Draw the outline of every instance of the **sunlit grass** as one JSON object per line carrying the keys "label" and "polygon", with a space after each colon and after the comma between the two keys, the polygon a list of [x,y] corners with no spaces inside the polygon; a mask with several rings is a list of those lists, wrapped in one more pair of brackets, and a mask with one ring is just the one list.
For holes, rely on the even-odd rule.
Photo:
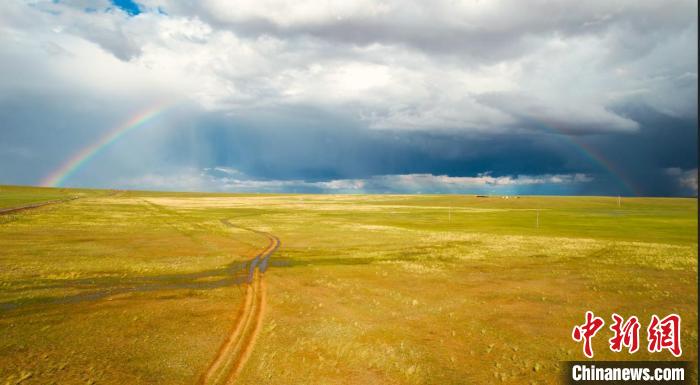
{"label": "sunlit grass", "polygon": [[[478,198],[471,196],[390,196],[241,195],[133,192],[95,192],[76,201],[19,213],[0,222],[0,302],[14,306],[0,311],[0,381],[28,383],[130,383],[159,384],[192,383],[203,372],[231,325],[243,291],[235,286],[193,289],[176,286],[202,271],[214,272],[197,280],[216,280],[230,262],[253,257],[267,242],[257,234],[222,226],[220,219],[278,235],[283,243],[266,275],[268,303],[261,334],[239,381],[244,384],[368,384],[558,383],[559,361],[583,358],[580,346],[570,338],[571,328],[581,322],[587,309],[608,320],[611,312],[638,316],[645,326],[651,314],[679,313],[683,318],[683,360],[697,360],[697,199],[657,199],[623,198],[619,208],[615,197],[568,197]],[[607,350],[607,334],[593,340],[597,359],[673,359],[669,354],[616,354]],[[28,188],[11,191],[26,198],[35,192]],[[141,292],[154,281],[161,285]],[[96,292],[103,293],[97,298],[84,297]],[[47,190],[36,190],[38,200]],[[67,296],[76,300],[55,301]]]}

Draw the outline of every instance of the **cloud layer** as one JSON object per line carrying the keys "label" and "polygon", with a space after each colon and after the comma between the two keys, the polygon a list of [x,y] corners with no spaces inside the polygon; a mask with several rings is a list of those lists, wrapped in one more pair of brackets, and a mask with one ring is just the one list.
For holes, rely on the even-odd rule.
{"label": "cloud layer", "polygon": [[[212,0],[200,2],[150,1],[141,6],[146,11],[134,17],[108,3],[91,9],[81,2],[11,3],[3,5],[4,47],[18,49],[20,44],[35,55],[54,58],[46,65],[84,87],[106,87],[113,91],[131,92],[139,88],[164,92],[194,99],[206,107],[242,114],[254,107],[310,105],[346,111],[374,128],[415,129],[501,130],[522,128],[531,119],[577,132],[598,131],[636,131],[639,124],[615,108],[633,99],[675,116],[696,116],[695,95],[697,80],[695,1],[594,1],[572,6],[571,2],[534,2],[525,6],[518,1],[412,2],[346,2],[306,1],[298,2],[258,1],[229,2]],[[88,67],[76,77],[75,66]]]}
{"label": "cloud layer", "polygon": [[578,185],[591,182],[593,178],[584,174],[530,175],[504,176],[494,177],[487,173],[471,177],[452,177],[445,175],[419,174],[377,175],[360,179],[334,179],[322,181],[310,181],[293,179],[281,180],[264,180],[252,179],[241,171],[225,167],[216,167],[199,170],[190,170],[173,175],[152,174],[133,179],[117,181],[119,187],[136,189],[145,187],[169,190],[192,191],[256,192],[339,193],[431,193],[435,194],[450,193],[516,194],[524,189],[534,192],[541,186],[551,187],[556,186],[564,191],[569,191]]}
{"label": "cloud layer", "polygon": [[[670,188],[672,177],[666,169],[693,170],[697,164],[697,150],[674,147],[673,135],[685,142],[697,139],[697,2],[691,0],[541,1],[383,1],[238,1],[235,7],[223,0],[186,1],[146,0],[138,2],[139,12],[104,1],[61,0],[0,3],[0,70],[11,75],[0,78],[0,110],[6,142],[0,145],[0,160],[40,159],[43,164],[61,162],[61,149],[46,149],[45,139],[60,130],[66,158],[73,150],[145,106],[168,100],[187,106],[163,133],[176,138],[197,128],[198,148],[189,147],[186,158],[170,159],[165,147],[148,155],[159,168],[170,161],[181,168],[236,167],[261,180],[278,178],[365,179],[378,175],[449,175],[455,177],[530,175],[562,175],[610,173],[568,149],[572,137],[617,160],[618,167],[644,187],[642,193],[687,194],[697,190],[682,184]],[[245,134],[248,148],[269,137],[273,134],[298,143],[299,152],[320,154],[311,160],[297,154],[270,161],[264,153],[253,159],[229,154],[218,143],[230,143],[231,136]],[[385,145],[394,155],[394,170],[385,163],[366,165],[362,159],[325,153],[323,141],[347,141],[349,146]],[[614,183],[604,190],[605,175],[597,176],[594,184],[600,194],[620,190]],[[0,177],[9,182],[21,182],[22,171],[4,171]],[[435,168],[404,161],[423,153]],[[522,170],[512,158],[517,155],[531,157],[521,162],[531,168]],[[277,176],[295,160],[299,171]],[[43,119],[23,114],[24,109],[41,110]],[[102,169],[110,177],[124,177],[115,169]],[[653,180],[635,176],[644,167]],[[665,131],[666,139],[653,141],[651,137]],[[614,149],[635,142],[633,150]],[[81,183],[93,183],[100,177],[84,178]],[[147,176],[152,170],[129,170]],[[201,134],[216,131],[218,138]],[[351,169],[337,164],[354,163]]]}

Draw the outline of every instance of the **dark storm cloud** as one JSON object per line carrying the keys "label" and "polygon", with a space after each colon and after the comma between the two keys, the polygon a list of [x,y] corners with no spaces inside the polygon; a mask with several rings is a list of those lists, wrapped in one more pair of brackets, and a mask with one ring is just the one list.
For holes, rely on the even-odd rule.
{"label": "dark storm cloud", "polygon": [[[169,140],[162,145],[172,162],[170,166],[196,165],[197,170],[227,165],[240,173],[238,179],[260,181],[303,181],[308,182],[372,180],[376,175],[404,175],[427,174],[455,177],[486,174],[496,177],[524,175],[571,175],[582,172],[593,180],[556,190],[549,186],[533,185],[529,190],[520,187],[519,191],[546,193],[559,192],[616,195],[693,195],[693,190],[680,184],[678,176],[668,172],[670,168],[692,169],[697,162],[695,124],[664,116],[644,116],[640,113],[636,118],[643,122],[639,134],[625,134],[576,137],[575,141],[568,135],[548,132],[508,135],[480,135],[366,130],[338,117],[322,120],[337,122],[334,127],[287,124],[281,131],[276,120],[255,124],[223,117],[204,122],[195,118],[198,125],[176,130],[180,135],[169,135]],[[283,191],[287,187],[299,191],[321,191],[324,186],[296,184],[278,187]],[[617,167],[613,170],[589,156],[589,148]],[[439,185],[427,184],[421,190],[450,192]],[[204,185],[208,188],[222,189],[226,181]],[[182,163],[183,154],[193,155],[197,150],[202,154]],[[375,187],[378,192],[383,186],[366,182],[365,190]],[[632,189],[625,184],[628,179],[634,182]],[[466,191],[484,191],[472,187]],[[671,129],[676,135],[665,135]]]}

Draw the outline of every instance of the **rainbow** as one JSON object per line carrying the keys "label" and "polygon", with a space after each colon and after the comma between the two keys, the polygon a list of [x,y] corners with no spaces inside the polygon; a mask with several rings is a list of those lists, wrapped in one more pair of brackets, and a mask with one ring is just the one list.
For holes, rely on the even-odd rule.
{"label": "rainbow", "polygon": [[627,194],[639,196],[643,195],[640,188],[617,167],[613,162],[609,160],[602,154],[584,142],[580,140],[568,130],[559,127],[545,119],[539,118],[533,120],[539,127],[545,129],[545,131],[552,132],[559,135],[565,139],[585,157],[604,170],[610,175],[620,182],[625,189]]}
{"label": "rainbow", "polygon": [[[64,181],[102,150],[130,131],[147,124],[174,105],[172,102],[161,102],[143,110],[103,135],[97,140],[71,157],[42,180],[40,185],[48,187],[60,187]],[[639,188],[629,179],[610,161],[601,154],[582,141],[578,140],[566,130],[558,127],[545,119],[532,119],[540,127],[560,135],[576,148],[586,157],[614,177],[633,195],[641,195]]]}
{"label": "rainbow", "polygon": [[83,165],[92,159],[95,155],[127,133],[139,127],[143,126],[154,119],[174,105],[172,102],[160,102],[145,109],[139,112],[117,126],[105,133],[98,139],[82,149],[67,160],[43,179],[40,184],[46,187],[56,187],[61,186],[64,181],[78,170]]}

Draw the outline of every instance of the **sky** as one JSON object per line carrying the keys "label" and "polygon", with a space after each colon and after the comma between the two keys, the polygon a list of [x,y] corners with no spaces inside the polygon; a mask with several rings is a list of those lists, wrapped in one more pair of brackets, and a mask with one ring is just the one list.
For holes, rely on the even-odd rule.
{"label": "sky", "polygon": [[0,184],[194,191],[323,193],[406,193],[616,195],[631,196],[697,196],[698,134],[698,4],[696,0],[530,0],[340,1],[208,0],[0,1],[0,178]]}

